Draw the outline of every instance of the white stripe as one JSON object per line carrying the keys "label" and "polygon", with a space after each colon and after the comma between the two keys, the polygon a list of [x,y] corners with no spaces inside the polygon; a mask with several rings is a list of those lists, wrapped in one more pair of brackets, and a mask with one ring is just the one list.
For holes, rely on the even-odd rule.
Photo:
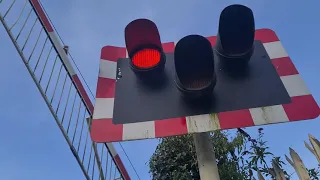
{"label": "white stripe", "polygon": [[255,108],[249,109],[255,125],[258,125],[276,123],[285,122],[289,121],[289,120],[286,114],[282,105],[274,105],[276,106],[271,106],[259,108]]}
{"label": "white stripe", "polygon": [[199,115],[186,117],[187,123],[188,132],[190,133],[197,132],[204,132],[211,131],[215,130],[220,129],[220,125],[219,120],[217,114],[207,114],[203,115]]}
{"label": "white stripe", "polygon": [[118,154],[114,147],[112,143],[107,143],[108,148],[110,153],[111,153],[112,157],[114,157]]}
{"label": "white stripe", "polygon": [[107,78],[112,79],[116,79],[116,73],[117,63],[112,61],[106,60],[101,59],[100,61],[99,72],[99,77]]}
{"label": "white stripe", "polygon": [[128,52],[126,48],[126,58],[129,58]]}
{"label": "white stripe", "polygon": [[113,117],[113,116],[114,98],[96,98],[94,110],[93,119],[111,118]]}
{"label": "white stripe", "polygon": [[280,77],[290,97],[298,96],[309,95],[310,93],[310,92],[299,74],[294,74],[296,75],[282,76]]}
{"label": "white stripe", "polygon": [[50,37],[52,41],[54,46],[57,50],[59,55],[61,56],[61,59],[65,65],[67,70],[70,74],[71,76],[76,74],[76,73],[71,64],[69,59],[56,35],[54,32],[48,32],[48,34]]}
{"label": "white stripe", "polygon": [[287,57],[288,55],[281,43],[280,41],[277,41],[273,42],[265,43],[263,44],[271,60],[272,59],[284,57]]}
{"label": "white stripe", "polygon": [[155,138],[155,128],[154,121],[145,121],[147,122],[131,123],[127,124],[123,124],[123,140],[143,139],[150,138]]}

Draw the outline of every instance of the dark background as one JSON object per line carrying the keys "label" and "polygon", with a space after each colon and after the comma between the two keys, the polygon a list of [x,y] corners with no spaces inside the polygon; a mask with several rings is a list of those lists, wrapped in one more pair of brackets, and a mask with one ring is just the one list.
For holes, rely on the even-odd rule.
{"label": "dark background", "polygon": [[113,121],[114,124],[121,124],[157,120],[180,117],[229,111],[282,104],[290,103],[291,100],[266,51],[261,41],[254,41],[255,49],[245,74],[235,76],[230,74],[221,64],[217,56],[215,56],[215,70],[217,77],[217,83],[214,89],[212,99],[198,103],[186,103],[175,85],[174,78],[174,53],[166,54],[166,65],[164,73],[166,81],[163,83],[159,82],[158,87],[148,86],[139,79],[129,67],[129,59],[125,58],[119,59],[117,65],[117,69],[120,69],[122,77],[117,80],[114,106]]}

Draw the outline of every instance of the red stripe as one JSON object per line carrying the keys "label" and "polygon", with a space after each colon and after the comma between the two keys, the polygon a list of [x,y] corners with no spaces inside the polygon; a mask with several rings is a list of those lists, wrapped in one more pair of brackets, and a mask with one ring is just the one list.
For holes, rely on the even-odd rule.
{"label": "red stripe", "polygon": [[111,98],[115,97],[115,81],[114,79],[110,79],[106,78],[98,77],[98,80],[96,94],[96,98]]}
{"label": "red stripe", "polygon": [[240,110],[225,112],[218,113],[218,116],[220,124],[221,129],[238,128],[243,127],[254,126],[254,122],[250,113],[249,109],[244,109],[246,110]]}
{"label": "red stripe", "polygon": [[74,75],[72,75],[72,79],[73,79],[76,86],[80,93],[80,94],[82,97],[84,101],[88,107],[91,114],[93,114],[93,110],[94,110],[93,104],[92,104],[90,99],[80,80],[76,74]]}
{"label": "red stripe", "polygon": [[52,32],[54,31],[50,23],[43,10],[38,0],[31,0],[31,2],[33,6],[41,21],[45,27],[48,32]]}
{"label": "red stripe", "polygon": [[207,38],[210,42],[213,48],[215,46],[217,38],[216,36],[209,36],[211,37],[207,37]]}
{"label": "red stripe", "polygon": [[126,49],[122,47],[108,46],[104,46],[101,51],[101,59],[112,61],[116,62],[119,58],[125,58],[126,56]]}
{"label": "red stripe", "polygon": [[92,124],[91,133],[91,137],[94,142],[102,143],[107,142],[111,142],[122,141],[123,129],[123,125],[121,124],[116,125],[112,123],[112,119],[108,118],[109,119],[98,119],[100,120],[93,119]]}
{"label": "red stripe", "polygon": [[292,103],[288,104],[283,104],[284,109],[290,121],[296,121],[300,120],[313,119],[318,117],[320,113],[320,111],[319,107],[316,102],[312,96],[313,95],[307,95],[303,96],[299,96],[291,97]]}
{"label": "red stripe", "polygon": [[266,43],[270,42],[279,41],[279,39],[273,30],[269,29],[260,29],[255,31],[255,40],[259,40],[263,42],[261,43]]}
{"label": "red stripe", "polygon": [[174,52],[174,47],[175,47],[173,42],[168,42],[170,43],[163,43],[162,46],[164,52],[166,53],[170,53]]}
{"label": "red stripe", "polygon": [[272,59],[272,63],[276,69],[276,70],[280,77],[281,76],[285,76],[290,75],[299,74],[297,70],[289,57],[286,57],[282,58]]}
{"label": "red stripe", "polygon": [[116,155],[114,158],[115,161],[118,166],[118,167],[120,171],[123,176],[124,180],[131,180],[131,179],[128,174],[128,173],[125,168],[121,160],[119,155]]}
{"label": "red stripe", "polygon": [[175,118],[163,120],[159,120],[155,121],[155,136],[156,138],[169,136],[187,134],[188,132],[186,122],[186,118],[184,117],[180,118]]}

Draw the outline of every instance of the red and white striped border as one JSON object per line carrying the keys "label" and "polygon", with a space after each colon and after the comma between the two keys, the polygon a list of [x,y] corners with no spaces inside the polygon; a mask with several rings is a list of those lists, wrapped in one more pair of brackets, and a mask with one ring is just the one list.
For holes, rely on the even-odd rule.
{"label": "red and white striped border", "polygon": [[[290,104],[277,105],[259,108],[254,108],[234,111],[177,118],[136,123],[114,125],[112,122],[115,88],[116,68],[118,58],[123,58],[127,56],[126,49],[121,47],[106,46],[102,48],[101,54],[100,67],[96,95],[91,136],[95,142],[107,142],[133,140],[151,138],[155,138],[192,133],[211,131],[219,129],[225,129],[236,128],[268,124],[311,119],[318,117],[320,110],[316,102],[305,85],[297,70],[293,64],[275,33],[269,29],[261,29],[255,31],[255,40],[261,40],[273,64],[292,100]],[[164,51],[168,53],[174,51],[174,42],[163,44]],[[216,41],[216,36],[208,37],[213,47]]]}
{"label": "red and white striped border", "polygon": [[[61,59],[63,63],[70,75],[74,84],[78,91],[86,106],[89,110],[88,110],[90,114],[92,116],[94,107],[88,95],[74,69],[69,58],[65,52],[51,24],[49,20],[41,6],[39,2],[39,0],[29,0],[30,3],[37,15],[40,20],[40,21],[44,28]],[[125,180],[129,180],[131,179],[121,160],[119,155],[115,149],[112,143],[107,143],[107,146],[113,159],[119,170]]]}

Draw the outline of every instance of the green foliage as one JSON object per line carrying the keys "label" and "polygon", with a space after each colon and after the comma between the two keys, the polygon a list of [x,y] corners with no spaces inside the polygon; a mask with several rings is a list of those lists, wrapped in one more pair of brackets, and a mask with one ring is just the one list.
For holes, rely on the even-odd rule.
{"label": "green foliage", "polygon": [[307,170],[311,180],[319,180],[320,174],[320,163],[317,168],[316,170],[316,168],[308,169]]}
{"label": "green foliage", "polygon": [[240,134],[238,133],[235,137],[230,140],[228,138],[230,135],[227,134],[227,131],[215,131],[212,136],[212,140],[218,167],[221,179],[229,179],[238,180],[245,179],[248,177],[247,176],[237,162],[238,162],[238,154],[235,150],[242,147],[244,143],[244,137]]}
{"label": "green foliage", "polygon": [[[193,139],[192,135],[183,135],[185,136],[171,137],[163,138],[157,147],[155,152],[151,158],[149,162],[150,172],[152,175],[153,179],[160,180],[177,179],[181,180],[185,180],[200,179],[197,161],[196,156],[195,147],[193,143]],[[221,178],[222,179],[231,179],[238,180],[245,179],[245,174],[239,171],[239,167],[237,163],[235,163],[237,158],[234,151],[235,148],[242,146],[244,141],[242,136],[239,134],[230,142],[227,137],[228,135],[221,131],[216,131],[212,136],[212,141],[214,145],[215,152]]]}
{"label": "green foliage", "polygon": [[172,179],[174,180],[183,179],[187,180],[196,179],[200,179],[197,165],[198,166],[195,154],[195,147],[193,143],[192,135],[187,135],[183,136],[163,138],[157,147],[155,153],[151,158],[149,162],[150,172],[152,173],[153,179],[162,180]]}
{"label": "green foliage", "polygon": [[[267,145],[267,141],[263,141],[263,128],[258,128],[258,135],[256,139],[253,138],[242,129],[238,129],[238,132],[234,135],[228,134],[228,131],[216,131],[210,135],[214,149],[219,171],[220,179],[236,180],[253,179],[258,170],[268,179],[275,179],[275,172],[272,166],[272,160],[282,169],[285,164],[280,157],[274,156]],[[200,180],[195,148],[192,135],[183,135],[185,136],[168,137],[161,139],[159,144],[149,161],[150,172],[153,180]],[[312,180],[319,180],[318,176],[320,175],[319,169],[309,169],[308,171]],[[286,179],[290,179],[290,175],[285,171],[284,172]]]}
{"label": "green foliage", "polygon": [[[272,179],[275,179],[275,172],[272,166],[271,165],[272,160],[274,160],[280,168],[285,164],[281,159],[280,157],[273,156],[275,155],[269,151],[269,147],[267,145],[267,141],[264,141],[263,138],[264,133],[263,132],[263,128],[259,128],[258,131],[258,138],[256,139],[252,139],[251,136],[244,132],[242,132],[241,128],[239,131],[247,137],[247,143],[244,145],[247,150],[243,152],[241,157],[240,158],[245,169],[248,170],[249,178],[249,179],[253,179],[253,174],[252,170],[256,171],[258,170],[264,175]],[[289,179],[289,175],[285,170],[284,173],[287,179]],[[267,163],[267,159],[271,159],[271,161]],[[245,163],[243,163],[244,158],[245,159],[246,159]],[[244,156],[247,155],[249,156]]]}
{"label": "green foliage", "polygon": [[[192,135],[186,135],[182,136],[174,137],[169,137],[161,139],[159,144],[149,162],[150,172],[154,180],[171,179],[187,180],[196,179],[194,180],[200,179],[197,161],[196,156],[195,147],[193,143],[193,139]],[[245,141],[244,137],[239,133],[231,140],[227,139],[229,135],[222,131],[217,131],[212,134],[212,141],[214,148],[220,175],[221,179],[232,179],[237,180],[246,179],[246,175],[239,166],[238,162],[238,152],[236,152],[237,149],[241,149]]]}

